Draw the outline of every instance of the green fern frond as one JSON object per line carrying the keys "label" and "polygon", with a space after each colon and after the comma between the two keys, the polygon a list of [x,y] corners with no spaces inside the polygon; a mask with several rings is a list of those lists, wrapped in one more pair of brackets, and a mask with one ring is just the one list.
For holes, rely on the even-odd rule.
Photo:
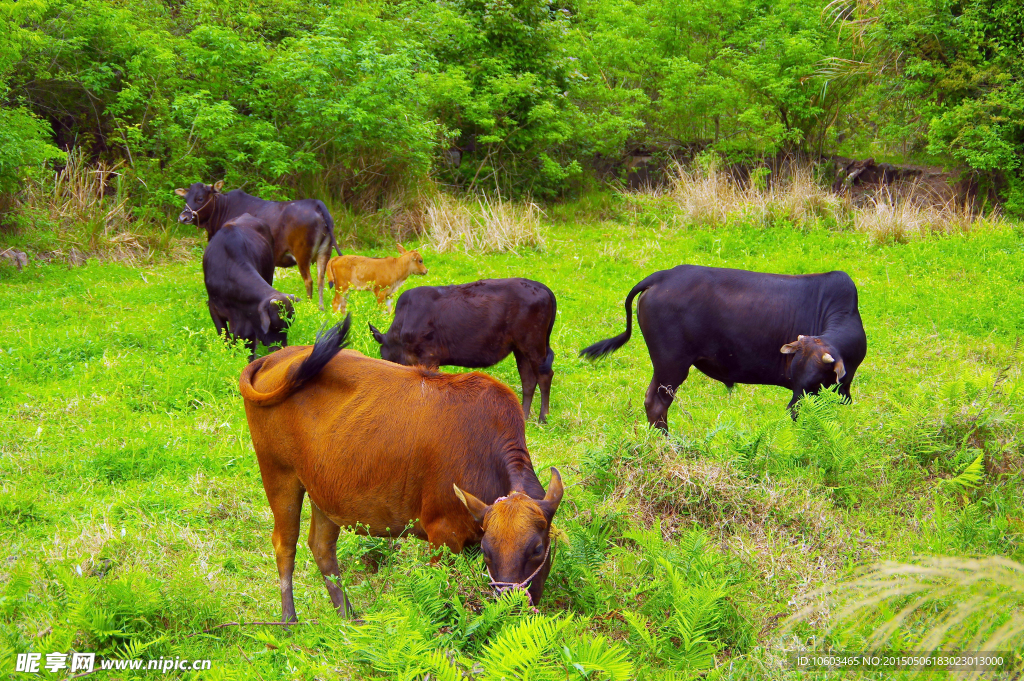
{"label": "green fern frond", "polygon": [[984,454],[982,453],[977,456],[972,462],[966,465],[963,469],[956,477],[950,479],[939,481],[942,486],[952,491],[959,493],[965,493],[970,489],[976,488],[983,478],[985,473],[983,464]]}
{"label": "green fern frond", "polygon": [[622,615],[626,621],[632,634],[646,647],[648,653],[654,657],[659,657],[661,652],[661,641],[656,633],[652,633],[650,620],[642,614],[629,611],[623,611]]}
{"label": "green fern frond", "polygon": [[462,632],[463,638],[482,642],[495,630],[499,630],[508,620],[512,614],[524,611],[531,606],[527,593],[521,590],[513,590],[504,592],[499,598],[486,602],[481,613],[466,626]]}
{"label": "green fern frond", "polygon": [[555,651],[559,636],[564,629],[573,622],[573,615],[562,618],[551,616],[532,616],[513,625],[506,625],[486,647],[479,661],[485,670],[483,678],[498,681],[502,679],[535,679],[544,668],[550,668],[552,662],[544,658]]}
{"label": "green fern frond", "polygon": [[571,666],[579,672],[584,678],[591,679],[601,678],[613,681],[632,678],[633,666],[627,659],[628,652],[618,645],[610,642],[603,636],[597,636],[592,638],[587,638],[572,645],[566,646],[567,656],[572,661]]}

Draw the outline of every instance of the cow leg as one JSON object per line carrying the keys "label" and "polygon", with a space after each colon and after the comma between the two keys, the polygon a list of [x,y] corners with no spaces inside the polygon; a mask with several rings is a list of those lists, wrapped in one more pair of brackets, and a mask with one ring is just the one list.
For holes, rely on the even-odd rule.
{"label": "cow leg", "polygon": [[541,392],[541,407],[538,419],[539,423],[546,423],[549,409],[549,400],[551,384],[553,376],[553,370],[543,373],[539,373],[538,380]]}
{"label": "cow leg", "polygon": [[[423,525],[429,543],[434,550],[438,549],[442,546],[448,546],[452,554],[459,554],[465,546],[465,538],[461,532],[457,531],[455,527],[442,516]],[[436,564],[440,556],[436,554],[431,558],[431,564]]]}
{"label": "cow leg", "polygon": [[390,288],[385,286],[384,287],[375,285],[372,289],[376,297],[378,305],[386,305],[386,309],[390,313],[391,309],[389,296],[390,292]]}
{"label": "cow leg", "polygon": [[343,314],[347,308],[347,301],[349,294],[350,283],[346,281],[345,283],[335,282],[335,295],[332,306],[336,314]]}
{"label": "cow leg", "polygon": [[[305,285],[308,299],[312,299],[313,287],[313,283],[310,271],[310,259],[304,259],[302,260],[298,260],[298,269]],[[322,298],[321,301],[321,310],[322,306]]]}
{"label": "cow leg", "polygon": [[647,390],[644,402],[648,420],[651,425],[661,430],[667,435],[668,431],[667,422],[667,416],[669,408],[673,401],[677,388],[687,379],[689,368],[688,364],[685,369],[677,375],[661,376],[655,373]]}
{"label": "cow leg", "polygon": [[[522,387],[522,401],[524,416],[528,419],[534,394],[538,383],[538,377],[533,364],[526,355],[515,349],[514,354],[521,379]],[[542,415],[543,413],[543,400],[542,402]]]}
{"label": "cow leg", "polygon": [[227,331],[227,326],[228,320],[224,318],[218,313],[211,300],[208,300],[208,306],[211,316],[213,322],[218,335],[226,335]]}
{"label": "cow leg", "polygon": [[301,507],[305,491],[297,477],[292,472],[281,472],[276,475],[269,475],[264,478],[272,480],[272,486],[265,485],[269,503],[274,516],[274,527],[272,538],[278,571],[282,605],[282,622],[296,622],[297,618],[294,604],[292,579],[295,561],[296,549],[300,528]]}
{"label": "cow leg", "polygon": [[[330,258],[330,250],[319,252],[317,257],[318,279],[319,303],[320,310],[325,310],[324,299],[324,283],[327,269]],[[329,250],[330,246],[328,241],[327,247]]]}
{"label": "cow leg", "polygon": [[333,604],[341,617],[347,619],[353,617],[354,611],[340,582],[340,570],[337,559],[336,552],[337,540],[340,533],[340,527],[332,521],[311,501],[311,518],[308,541],[309,547],[324,578],[327,589]]}

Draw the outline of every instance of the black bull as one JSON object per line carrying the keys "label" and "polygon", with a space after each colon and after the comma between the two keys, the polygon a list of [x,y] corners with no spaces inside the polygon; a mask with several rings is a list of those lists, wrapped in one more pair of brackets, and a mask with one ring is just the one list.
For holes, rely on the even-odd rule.
{"label": "black bull", "polygon": [[186,206],[179,216],[179,221],[205,229],[209,240],[225,223],[246,213],[267,223],[271,230],[275,264],[279,267],[297,265],[309,298],[312,298],[313,285],[309,266],[313,260],[317,261],[319,301],[320,309],[324,308],[323,294],[325,274],[332,246],[341,255],[335,239],[333,220],[326,206],[320,200],[308,199],[282,202],[262,200],[237,189],[226,193],[219,192],[223,181],[211,186],[196,182],[187,190],[178,188],[175,193],[185,198]]}
{"label": "black bull", "polygon": [[730,388],[736,383],[776,385],[792,390],[790,411],[804,393],[815,394],[823,387],[838,383],[838,392],[849,402],[854,374],[866,355],[867,342],[859,313],[856,285],[844,271],[792,276],[686,265],[652,274],[634,286],[625,299],[626,329],[622,334],[587,347],[579,353],[592,359],[611,353],[626,344],[632,333],[632,299],[642,293],[637,305],[637,318],[653,364],[653,376],[644,400],[649,424],[667,431],[667,413],[678,387],[686,380],[691,366]]}

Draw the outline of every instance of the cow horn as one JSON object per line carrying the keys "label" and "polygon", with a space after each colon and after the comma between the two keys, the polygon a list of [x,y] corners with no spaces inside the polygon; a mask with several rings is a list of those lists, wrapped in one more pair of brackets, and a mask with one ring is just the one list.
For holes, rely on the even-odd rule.
{"label": "cow horn", "polygon": [[490,509],[490,506],[486,504],[471,494],[460,489],[457,485],[453,483],[453,488],[457,497],[465,506],[476,522],[482,525],[485,516]]}
{"label": "cow horn", "polygon": [[555,468],[551,466],[551,477],[545,497],[539,504],[549,524],[558,508],[562,499],[564,490],[563,485],[559,471]]}
{"label": "cow horn", "polygon": [[804,335],[798,335],[798,341],[803,341],[805,337]]}
{"label": "cow horn", "polygon": [[824,363],[831,364],[835,362],[834,358],[828,353],[824,353],[822,357],[822,360]]}
{"label": "cow horn", "polygon": [[374,338],[379,344],[383,345],[385,341],[384,335],[375,327],[371,324],[368,324],[370,330]]}

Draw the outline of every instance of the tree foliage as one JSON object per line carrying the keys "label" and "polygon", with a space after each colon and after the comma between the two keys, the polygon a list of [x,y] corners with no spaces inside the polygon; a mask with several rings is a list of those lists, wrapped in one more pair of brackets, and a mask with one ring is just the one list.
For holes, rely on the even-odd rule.
{"label": "tree foliage", "polygon": [[53,157],[55,148],[85,147],[90,157],[123,160],[143,182],[142,202],[171,205],[173,188],[199,179],[221,179],[272,199],[317,192],[369,209],[383,207],[390,192],[407,189],[431,174],[455,186],[551,198],[580,185],[589,168],[611,165],[635,150],[685,155],[708,148],[734,159],[788,152],[904,155],[968,167],[1004,184],[1011,208],[1024,209],[1021,157],[1024,140],[1024,10],[1013,0],[886,0],[880,3],[771,0],[376,0],[359,3],[252,0],[186,0],[179,5],[150,0],[0,0],[4,34],[0,39],[0,191],[10,192],[27,168]]}

